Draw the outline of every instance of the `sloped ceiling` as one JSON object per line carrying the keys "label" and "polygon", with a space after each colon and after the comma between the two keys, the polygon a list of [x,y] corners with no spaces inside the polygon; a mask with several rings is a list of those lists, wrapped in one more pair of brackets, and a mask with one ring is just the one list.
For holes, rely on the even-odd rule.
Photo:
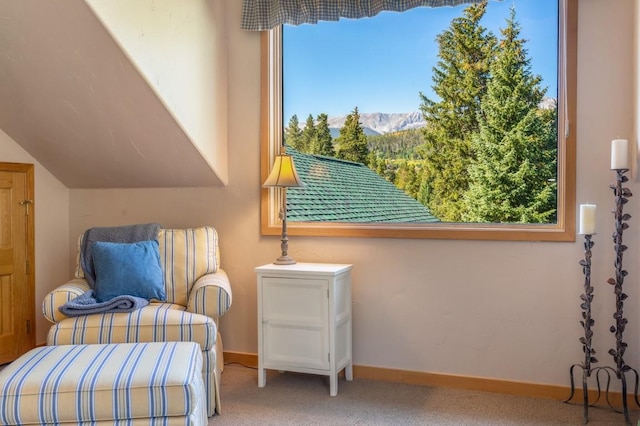
{"label": "sloped ceiling", "polygon": [[70,188],[111,188],[217,186],[225,184],[226,176],[215,171],[178,122],[84,1],[0,0],[0,127],[63,183]]}

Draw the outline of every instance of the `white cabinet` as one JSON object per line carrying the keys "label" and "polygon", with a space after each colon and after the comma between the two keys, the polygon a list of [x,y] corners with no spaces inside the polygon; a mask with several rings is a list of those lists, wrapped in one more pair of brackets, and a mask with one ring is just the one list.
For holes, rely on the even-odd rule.
{"label": "white cabinet", "polygon": [[266,369],[326,375],[330,377],[330,396],[337,395],[337,374],[344,368],[346,380],[352,380],[352,355],[351,272],[352,265],[346,264],[297,263],[293,265],[280,265],[268,264],[256,268],[258,291],[258,387],[264,387],[266,383]]}

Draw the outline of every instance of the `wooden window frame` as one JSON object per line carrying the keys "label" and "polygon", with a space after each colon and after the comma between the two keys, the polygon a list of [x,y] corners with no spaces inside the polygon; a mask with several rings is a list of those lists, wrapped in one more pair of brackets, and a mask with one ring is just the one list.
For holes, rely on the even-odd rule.
{"label": "wooden window frame", "polygon": [[[287,222],[288,234],[298,236],[361,237],[479,240],[531,241],[575,241],[576,139],[577,61],[577,34],[578,0],[559,0],[558,97],[558,207],[557,224],[511,224],[443,223],[421,224],[385,223]],[[275,156],[278,152],[283,131],[282,112],[282,97],[281,26],[272,30],[263,32],[261,36],[261,151],[261,183],[266,180]],[[281,235],[282,227],[279,212],[282,194],[280,188],[262,188],[261,193],[261,235]],[[565,9],[567,13],[563,20],[562,14]]]}

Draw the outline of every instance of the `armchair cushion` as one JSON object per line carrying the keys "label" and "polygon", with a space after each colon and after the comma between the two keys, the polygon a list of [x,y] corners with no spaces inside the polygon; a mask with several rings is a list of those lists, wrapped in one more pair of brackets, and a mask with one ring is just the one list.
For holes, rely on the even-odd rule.
{"label": "armchair cushion", "polygon": [[162,270],[159,257],[158,242],[153,240],[131,243],[94,242],[92,249],[93,262],[96,275],[95,294],[98,302],[105,302],[115,297],[123,295],[131,295],[149,300],[154,299],[160,301],[166,300],[166,296]]}
{"label": "armchair cushion", "polygon": [[194,228],[182,229],[161,229],[158,234],[159,250],[161,262],[164,266],[164,277],[167,294],[167,302],[187,306],[189,293],[196,280],[206,274],[216,272],[219,266],[218,237],[215,228],[208,226]]}
{"label": "armchair cushion", "polygon": [[91,287],[95,287],[95,271],[92,253],[94,243],[100,241],[104,242],[123,243],[132,243],[140,241],[152,240],[156,239],[159,230],[162,225],[155,223],[139,224],[110,227],[94,227],[87,230],[83,233],[84,238],[81,241],[79,256],[79,263],[84,275]]}
{"label": "armchair cushion", "polygon": [[204,315],[186,312],[183,306],[171,304],[152,302],[150,305],[130,313],[110,313],[70,317],[56,324],[50,328],[47,338],[47,345],[76,344],[93,344],[171,341],[192,341],[198,343],[203,351],[211,350],[216,345],[217,328],[213,319]]}

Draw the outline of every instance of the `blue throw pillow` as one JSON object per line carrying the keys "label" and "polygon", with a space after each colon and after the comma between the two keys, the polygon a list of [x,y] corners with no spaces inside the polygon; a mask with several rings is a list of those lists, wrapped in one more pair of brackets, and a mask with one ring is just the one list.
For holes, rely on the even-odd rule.
{"label": "blue throw pillow", "polygon": [[92,246],[92,255],[96,277],[95,290],[96,299],[100,302],[104,302],[121,295],[129,295],[151,300],[165,301],[166,297],[162,267],[160,262],[158,241],[153,240],[130,243],[95,242]]}

